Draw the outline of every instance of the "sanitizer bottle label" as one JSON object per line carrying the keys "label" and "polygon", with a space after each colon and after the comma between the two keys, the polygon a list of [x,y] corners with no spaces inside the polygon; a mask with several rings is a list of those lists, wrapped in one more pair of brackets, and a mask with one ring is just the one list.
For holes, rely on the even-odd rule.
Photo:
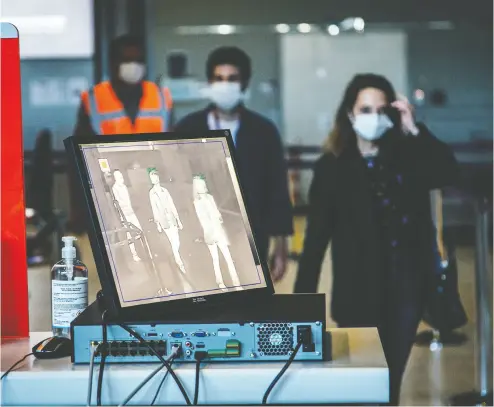
{"label": "sanitizer bottle label", "polygon": [[55,328],[66,328],[70,327],[70,323],[87,307],[88,303],[88,291],[87,293],[88,283],[87,278],[76,278],[71,281],[52,280],[52,326]]}

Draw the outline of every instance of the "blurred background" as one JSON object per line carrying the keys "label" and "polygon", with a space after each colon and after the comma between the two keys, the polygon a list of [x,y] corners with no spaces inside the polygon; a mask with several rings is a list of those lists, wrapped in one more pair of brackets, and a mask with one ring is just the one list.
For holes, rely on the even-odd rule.
{"label": "blurred background", "polygon": [[[70,207],[67,191],[67,166],[62,140],[73,133],[81,91],[108,77],[108,43],[118,35],[129,33],[142,35],[146,39],[148,78],[169,87],[175,100],[175,120],[207,104],[203,91],[206,85],[205,64],[208,53],[220,45],[237,45],[252,57],[253,77],[248,93],[247,106],[270,118],[280,129],[289,163],[296,233],[291,242],[292,261],[288,275],[277,287],[277,292],[290,292],[293,286],[297,257],[302,248],[306,199],[314,162],[328,133],[345,86],[355,73],[370,72],[384,75],[414,104],[418,119],[425,122],[436,136],[451,145],[462,167],[463,187],[444,191],[444,221],[449,240],[454,244],[458,268],[459,291],[470,322],[455,335],[431,342],[421,337],[412,355],[403,390],[403,404],[423,405],[444,404],[451,396],[475,388],[475,226],[477,221],[472,192],[468,187],[479,174],[492,173],[493,109],[493,6],[490,0],[455,2],[445,0],[207,0],[2,0],[1,19],[15,24],[20,30],[26,189],[27,204],[32,207],[41,190],[48,191],[49,210],[55,210],[56,217],[49,221],[28,210],[31,313],[31,330],[50,330],[49,266],[60,258],[58,243]],[[321,280],[321,291],[327,293],[331,282],[331,269],[328,257]],[[47,173],[41,181],[34,176],[41,168]],[[489,180],[482,188],[489,197]]]}

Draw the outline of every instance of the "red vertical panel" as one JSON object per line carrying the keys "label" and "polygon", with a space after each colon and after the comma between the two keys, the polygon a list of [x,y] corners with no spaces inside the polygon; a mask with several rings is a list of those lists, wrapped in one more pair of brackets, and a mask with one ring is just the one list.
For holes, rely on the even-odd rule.
{"label": "red vertical panel", "polygon": [[1,216],[0,220],[1,230],[1,338],[8,338],[29,337],[28,288],[26,250],[26,237],[23,158],[21,94],[19,40],[16,29],[11,25],[6,23],[1,23],[0,55],[1,59],[0,72],[0,106],[1,110],[0,143]]}

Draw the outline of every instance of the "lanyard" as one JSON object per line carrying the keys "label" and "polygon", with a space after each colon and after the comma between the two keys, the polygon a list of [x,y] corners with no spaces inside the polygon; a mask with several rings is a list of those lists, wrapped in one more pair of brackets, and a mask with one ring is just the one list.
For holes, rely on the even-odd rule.
{"label": "lanyard", "polygon": [[[212,113],[213,119],[213,123],[216,131],[217,130],[226,130],[222,128],[220,124],[220,120],[216,112],[214,110]],[[240,125],[240,119],[237,119],[237,123],[238,123],[235,130],[235,135],[231,128],[227,128],[230,132],[230,133],[235,146],[236,144],[236,133],[238,132]]]}
{"label": "lanyard", "polygon": [[218,116],[216,112],[213,112],[214,125],[216,130],[223,130],[220,125],[220,121]]}

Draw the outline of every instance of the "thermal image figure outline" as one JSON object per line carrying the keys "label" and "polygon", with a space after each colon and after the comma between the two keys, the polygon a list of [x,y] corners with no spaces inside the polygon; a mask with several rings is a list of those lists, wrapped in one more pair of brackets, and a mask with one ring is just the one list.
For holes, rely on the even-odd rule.
{"label": "thermal image figure outline", "polygon": [[159,233],[165,233],[170,243],[175,261],[181,272],[186,275],[185,266],[179,252],[180,246],[180,239],[179,230],[183,230],[183,226],[173,200],[168,190],[162,186],[161,187],[158,171],[154,167],[147,169],[150,180],[153,185],[149,192],[149,198],[153,215],[153,219],[157,227]]}
{"label": "thermal image figure outline", "polygon": [[[143,229],[138,219],[132,206],[128,189],[125,183],[123,175],[120,170],[114,170],[113,175],[115,182],[112,188],[113,197],[118,203],[121,213],[124,218],[123,220],[143,231]],[[128,243],[134,261],[137,262],[141,261],[140,257],[137,254],[135,247],[135,243]],[[130,232],[127,232],[127,239],[131,242],[131,236]]]}
{"label": "thermal image figure outline", "polygon": [[220,250],[227,264],[229,273],[233,284],[238,291],[242,289],[237,271],[232,257],[229,248],[230,243],[223,225],[223,219],[221,214],[212,195],[209,192],[205,178],[202,174],[194,175],[192,185],[193,193],[194,207],[198,218],[204,233],[204,240],[210,252],[212,259],[216,282],[221,290],[228,291],[224,282],[220,264],[219,254]]}

